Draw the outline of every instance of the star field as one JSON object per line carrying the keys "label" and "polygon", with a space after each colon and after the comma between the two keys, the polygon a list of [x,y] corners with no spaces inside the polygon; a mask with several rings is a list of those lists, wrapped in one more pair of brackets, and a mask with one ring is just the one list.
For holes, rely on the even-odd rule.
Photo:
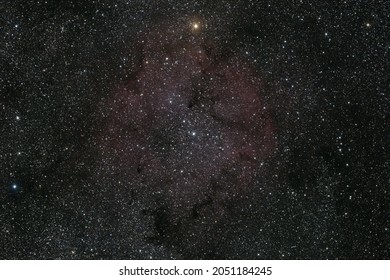
{"label": "star field", "polygon": [[389,130],[389,5],[385,2],[347,1],[336,3],[253,1],[177,1],[5,1],[1,4],[0,135],[0,259],[386,259],[390,257]]}

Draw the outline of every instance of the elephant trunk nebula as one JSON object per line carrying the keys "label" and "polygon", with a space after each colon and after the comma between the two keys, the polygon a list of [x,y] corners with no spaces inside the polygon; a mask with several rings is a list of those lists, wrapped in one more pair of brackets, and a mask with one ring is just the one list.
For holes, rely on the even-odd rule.
{"label": "elephant trunk nebula", "polygon": [[127,187],[136,192],[148,193],[148,200],[156,199],[156,208],[163,209],[167,224],[172,225],[182,224],[184,220],[199,217],[212,216],[213,220],[223,219],[229,202],[237,198],[248,195],[258,186],[258,179],[263,175],[262,166],[275,149],[274,128],[271,116],[264,103],[264,89],[261,78],[248,63],[237,55],[217,55],[217,51],[213,49],[213,42],[206,40],[202,33],[202,24],[195,29],[190,25],[165,22],[148,32],[143,41],[143,57],[138,69],[132,79],[117,88],[107,101],[112,109],[108,114],[100,149],[102,165],[114,166],[116,174],[128,182]]}

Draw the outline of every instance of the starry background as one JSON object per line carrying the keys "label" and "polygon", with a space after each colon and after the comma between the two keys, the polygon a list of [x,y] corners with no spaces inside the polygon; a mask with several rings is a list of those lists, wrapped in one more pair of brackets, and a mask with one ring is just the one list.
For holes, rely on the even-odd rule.
{"label": "starry background", "polygon": [[42,1],[4,1],[0,2],[0,92],[0,259],[384,259],[390,257],[389,128],[389,35],[390,5],[384,1],[344,1],[334,2],[304,1],[173,1]]}

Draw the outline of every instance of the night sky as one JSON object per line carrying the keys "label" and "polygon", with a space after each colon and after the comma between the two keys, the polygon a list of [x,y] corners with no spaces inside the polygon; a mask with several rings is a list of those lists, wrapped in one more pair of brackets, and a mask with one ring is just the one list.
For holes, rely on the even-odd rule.
{"label": "night sky", "polygon": [[386,1],[229,1],[148,0],[95,1],[3,0],[0,7],[0,259],[390,259],[390,144],[389,99],[390,3]]}

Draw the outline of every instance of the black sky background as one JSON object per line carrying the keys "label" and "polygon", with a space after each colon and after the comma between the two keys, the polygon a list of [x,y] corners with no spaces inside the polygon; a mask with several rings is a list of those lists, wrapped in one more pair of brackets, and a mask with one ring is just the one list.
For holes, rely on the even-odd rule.
{"label": "black sky background", "polygon": [[[120,1],[1,1],[0,6],[1,58],[0,79],[0,259],[160,259],[389,259],[390,236],[389,177],[389,3],[385,1],[350,1],[322,3],[311,1]],[[222,206],[215,206],[219,198],[207,199],[200,203],[190,198],[187,207],[174,208],[175,199],[156,197],[154,173],[139,187],[112,160],[113,154],[102,156],[102,141],[108,134],[113,117],[130,109],[113,112],[118,91],[137,78],[144,68],[145,41],[154,43],[153,30],[161,30],[161,34],[167,34],[165,24],[191,34],[190,24],[201,19],[201,36],[208,45],[215,66],[226,58],[238,57],[250,65],[263,86],[260,93],[274,128],[273,135],[276,145],[271,155],[264,158],[264,171],[254,172],[247,191],[220,192]],[[219,177],[222,185],[238,178],[227,175]],[[169,139],[170,132],[162,130],[159,139]],[[207,159],[195,157],[196,163],[202,165]],[[210,192],[209,185],[205,184],[205,192]],[[181,159],[179,152],[172,160]],[[116,122],[111,128],[119,129]]]}

